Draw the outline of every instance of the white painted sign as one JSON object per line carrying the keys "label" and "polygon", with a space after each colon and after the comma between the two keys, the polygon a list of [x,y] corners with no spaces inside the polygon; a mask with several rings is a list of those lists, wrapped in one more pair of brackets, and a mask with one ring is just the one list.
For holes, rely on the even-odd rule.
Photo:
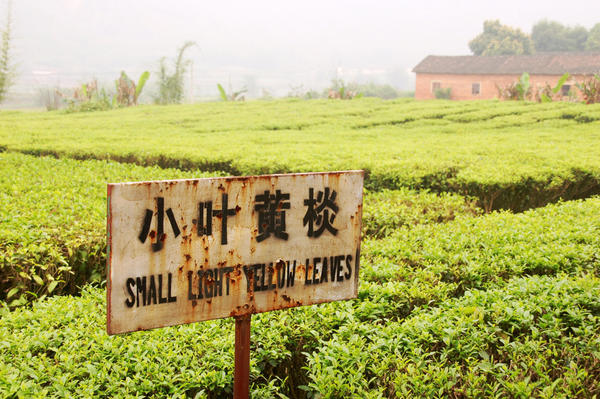
{"label": "white painted sign", "polygon": [[153,328],[353,298],[357,297],[362,208],[363,171],[333,172],[144,182],[108,184],[108,285],[107,328],[109,335]]}

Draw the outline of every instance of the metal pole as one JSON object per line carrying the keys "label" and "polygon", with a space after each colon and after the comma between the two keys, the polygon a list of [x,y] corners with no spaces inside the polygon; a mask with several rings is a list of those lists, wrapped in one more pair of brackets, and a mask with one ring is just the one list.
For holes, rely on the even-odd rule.
{"label": "metal pole", "polygon": [[234,399],[249,399],[249,382],[250,360],[250,336],[251,314],[240,316],[235,316],[235,360],[234,383]]}

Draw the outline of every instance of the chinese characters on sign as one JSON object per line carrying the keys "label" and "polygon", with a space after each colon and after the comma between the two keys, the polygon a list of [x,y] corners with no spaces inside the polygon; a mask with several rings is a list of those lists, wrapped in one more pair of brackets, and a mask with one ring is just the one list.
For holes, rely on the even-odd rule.
{"label": "chinese characters on sign", "polygon": [[111,184],[108,188],[109,213],[108,218],[109,249],[108,264],[108,333],[118,333],[325,302],[356,297],[358,282],[363,176],[362,170],[345,172],[318,173]]}

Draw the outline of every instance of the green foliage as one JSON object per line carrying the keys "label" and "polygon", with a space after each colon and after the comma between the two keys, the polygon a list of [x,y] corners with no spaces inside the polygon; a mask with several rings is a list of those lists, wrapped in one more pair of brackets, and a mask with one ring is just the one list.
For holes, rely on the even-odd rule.
{"label": "green foliage", "polygon": [[600,23],[597,23],[590,29],[586,43],[585,50],[588,51],[596,51],[596,52],[600,51]]}
{"label": "green foliage", "polygon": [[481,209],[477,208],[474,201],[467,200],[460,195],[445,193],[438,194],[426,192],[416,192],[412,190],[402,189],[400,190],[386,190],[366,194],[364,199],[363,216],[363,235],[369,237],[384,237],[404,226],[412,226],[420,224],[439,223],[451,221],[460,216],[466,215],[475,216],[481,214]]}
{"label": "green foliage", "polygon": [[244,101],[245,99],[245,94],[248,90],[245,88],[234,92],[230,84],[229,94],[227,94],[227,93],[221,84],[217,84],[217,87],[219,91],[220,97],[222,101]]}
{"label": "green foliage", "polygon": [[[145,106],[116,109],[98,114],[4,113],[0,125],[0,397],[231,397],[233,382],[233,320],[225,319],[109,337],[105,333],[105,250],[106,182],[210,176],[197,169],[240,174],[365,168],[368,190],[364,197],[364,230],[358,299],[255,315],[252,320],[251,396],[284,398],[509,397],[599,397],[600,391],[600,197],[564,202],[559,200],[591,196],[600,192],[599,137],[600,105],[485,101],[471,102],[422,102],[407,100],[291,101],[217,103],[170,107]],[[476,205],[488,212],[502,207],[517,211],[539,207],[522,213],[496,212],[485,214]],[[78,96],[91,99],[93,87],[85,84]],[[79,288],[90,280],[96,287]],[[80,296],[49,296],[69,292]],[[190,170],[161,169],[155,165]],[[43,155],[80,159],[54,159]],[[528,80],[521,78],[523,93]]]}
{"label": "green foliage", "polygon": [[463,298],[446,302],[437,308],[418,311],[406,321],[377,324],[347,323],[341,326],[333,339],[322,342],[323,346],[308,355],[309,389],[325,398],[352,397],[403,397],[593,397],[600,393],[600,385],[596,377],[600,371],[600,300],[600,279],[589,274],[580,278],[527,277],[511,280],[505,287],[484,291],[468,291]]}
{"label": "green foliage", "polygon": [[39,96],[41,105],[45,107],[47,111],[51,111],[59,109],[63,103],[62,93],[60,91],[58,87],[44,87],[39,89]]}
{"label": "green foliage", "polygon": [[0,300],[6,300],[11,307],[25,304],[33,299],[56,293],[77,293],[80,286],[88,282],[100,282],[105,279],[106,225],[106,182],[207,176],[207,173],[189,172],[153,167],[144,168],[132,165],[101,161],[78,161],[65,159],[41,158],[12,153],[0,153],[0,218]]}
{"label": "green foliage", "polygon": [[[478,218],[466,217],[457,217],[454,221],[440,224],[424,224],[401,228],[381,240],[365,240],[363,247],[363,279],[369,281],[432,281],[442,287],[459,293],[472,288],[483,289],[510,277],[533,274],[552,275],[563,272],[571,274],[582,271],[595,272],[600,265],[598,247],[600,243],[598,220],[600,216],[593,214],[600,210],[600,197],[588,200],[556,204],[519,214],[495,213]],[[428,293],[428,301],[435,301],[436,295]],[[407,299],[396,298],[399,304]],[[398,291],[406,298],[408,294]],[[407,303],[413,306],[418,303]],[[374,270],[372,275],[368,269]]]}
{"label": "green foliage", "polygon": [[518,93],[519,99],[520,100],[525,100],[531,91],[530,90],[530,77],[528,73],[524,72],[520,78],[516,86],[516,89]]}
{"label": "green foliage", "polygon": [[335,99],[348,100],[355,98],[361,98],[362,94],[350,88],[343,79],[332,79],[331,86],[325,90],[324,97],[331,99]]}
{"label": "green foliage", "polygon": [[97,80],[90,81],[92,82],[82,84],[80,87],[74,89],[72,97],[67,99],[66,101],[68,105],[65,113],[85,112],[102,111],[110,110],[113,106],[113,101],[103,88],[99,90]]}
{"label": "green foliage", "polygon": [[150,76],[150,72],[146,71],[145,71],[141,74],[135,89],[135,101],[136,105],[138,100],[145,85]]}
{"label": "green foliage", "polygon": [[225,90],[221,84],[217,84],[217,85],[220,95],[222,101],[228,101],[228,97]]}
{"label": "green foliage", "polygon": [[532,54],[534,50],[532,41],[530,37],[519,29],[512,28],[506,25],[502,25],[499,20],[486,20],[484,23],[484,29],[482,33],[469,42],[469,47],[475,55],[491,56],[492,55],[509,55]]}
{"label": "green foliage", "polygon": [[[600,305],[599,254],[600,198],[554,205],[517,215],[502,212],[477,218],[460,217],[446,224],[405,228],[382,240],[369,240],[364,244],[359,299],[255,315],[252,320],[251,397],[420,397],[462,395],[470,397],[552,395],[559,397],[591,396],[600,393],[597,378],[600,361]],[[105,334],[105,290],[86,287],[80,297],[54,297],[14,311],[0,310],[0,395],[9,397],[64,396],[122,397],[157,396],[214,398],[231,396],[233,381],[233,320],[225,319],[109,337]]]}
{"label": "green foliage", "polygon": [[[531,100],[533,96],[533,92],[530,83],[530,75],[526,72],[521,75],[521,76],[517,82],[508,85],[504,87],[496,86],[498,91],[499,98],[505,100],[515,100],[520,101]],[[542,101],[545,102],[550,102],[548,101]]]}
{"label": "green foliage", "polygon": [[139,97],[150,75],[148,71],[143,72],[140,76],[137,84],[129,78],[125,71],[122,71],[119,79],[115,81],[116,91],[116,102],[118,106],[128,106],[137,105]]}
{"label": "green foliage", "polygon": [[536,97],[538,101],[543,103],[552,102],[554,97],[560,92],[563,86],[570,77],[570,73],[565,73],[559,79],[557,83],[553,88],[548,84],[544,87],[538,90]]}
{"label": "green foliage", "polygon": [[436,99],[451,99],[452,95],[451,92],[451,88],[439,88],[434,91],[434,95]]}
{"label": "green foliage", "polygon": [[590,104],[600,103],[600,74],[595,74],[595,75],[582,82],[576,84],[576,86],[580,91],[585,103]]}
{"label": "green foliage", "polygon": [[171,72],[169,69],[166,57],[161,58],[158,72],[159,90],[157,97],[155,97],[155,102],[158,104],[170,104],[181,103],[184,92],[184,79],[186,71],[190,64],[190,60],[185,59],[184,55],[186,50],[197,44],[192,41],[186,41],[182,47],[178,49],[177,55],[173,62],[173,67]]}
{"label": "green foliage", "polygon": [[545,19],[540,21],[533,26],[531,35],[536,51],[548,52],[549,51],[600,51],[600,23],[593,26],[589,31],[585,28],[581,26],[577,26],[573,27],[565,26],[558,22]]}
{"label": "green foliage", "polygon": [[[140,76],[137,84],[122,70],[120,77],[115,82],[116,94],[109,94],[104,88],[98,89],[98,83],[95,79],[88,83],[84,83],[79,87],[74,89],[71,96],[65,99],[68,105],[65,113],[100,111],[105,111],[117,107],[124,107],[137,105],[139,97],[150,75],[148,71],[143,72]],[[57,89],[56,94],[61,97],[67,97]],[[46,107],[49,109],[54,107]]]}
{"label": "green foliage", "polygon": [[378,84],[371,82],[366,84],[350,83],[348,85],[349,90],[361,94],[365,97],[375,97],[385,99],[406,98],[410,97],[414,97],[414,92],[408,92],[399,90],[388,84]]}
{"label": "green foliage", "polygon": [[[530,83],[530,77],[528,73],[523,73],[519,80],[517,82],[503,86],[496,85],[498,92],[498,97],[503,100],[528,101],[534,100],[543,103],[549,103],[556,99],[562,99],[565,97],[559,94],[564,84],[570,77],[570,73],[565,73],[558,79],[557,84],[553,87],[546,83],[545,86],[532,87]],[[571,94],[569,94],[569,99],[573,98]]]}
{"label": "green foliage", "polygon": [[[0,230],[0,267],[5,278],[0,283],[0,298],[8,301],[11,307],[25,304],[38,297],[58,293],[77,293],[80,286],[87,282],[101,282],[105,277],[105,181],[120,181],[193,177],[198,177],[198,173],[137,167],[131,165],[92,161],[57,160],[52,158],[40,158],[14,153],[3,153],[0,162],[4,174],[0,174],[0,197],[6,205],[0,213],[0,220],[4,220]],[[368,194],[365,199],[365,233],[369,236],[385,236],[401,226],[453,220],[456,215],[477,215],[474,204],[457,195],[438,195],[402,190]]]}
{"label": "green foliage", "polygon": [[7,3],[6,19],[4,29],[0,31],[0,104],[5,98],[8,90],[13,82],[14,72],[12,62],[11,48],[12,36],[12,18],[11,14],[12,8],[12,1],[8,0]]}
{"label": "green foliage", "polygon": [[587,29],[581,26],[569,27],[555,21],[551,21],[544,19],[533,25],[531,36],[536,51],[542,52],[563,51],[584,51],[586,48],[586,43],[588,39],[588,33]]}
{"label": "green foliage", "polygon": [[139,106],[98,113],[76,114],[21,112],[4,113],[0,121],[0,145],[12,151],[87,159],[109,159],[121,162],[196,170],[219,170],[235,175],[353,169],[366,169],[366,186],[372,190],[408,188],[455,193],[476,198],[484,210],[507,209],[518,211],[547,204],[556,200],[586,197],[600,191],[600,142],[597,136],[600,106],[557,102],[545,104],[489,101],[465,102],[422,102],[405,99],[385,101],[368,97],[348,102],[321,100],[308,101],[280,100],[276,101],[218,102],[172,107]]}
{"label": "green foliage", "polygon": [[303,85],[301,84],[297,86],[291,86],[289,91],[287,95],[288,98],[295,98],[308,100],[313,99],[317,99],[322,96],[316,91],[311,89],[305,89]]}

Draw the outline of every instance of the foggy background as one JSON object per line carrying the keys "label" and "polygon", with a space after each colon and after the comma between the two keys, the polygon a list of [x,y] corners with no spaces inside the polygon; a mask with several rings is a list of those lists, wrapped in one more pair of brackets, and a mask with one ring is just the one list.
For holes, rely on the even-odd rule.
{"label": "foggy background", "polygon": [[[589,29],[600,20],[600,1],[518,1],[514,0],[496,1],[467,0],[459,1],[317,1],[287,2],[266,0],[213,2],[149,0],[139,1],[117,0],[13,0],[13,31],[12,52],[17,74],[16,84],[10,89],[13,99],[37,92],[43,87],[73,87],[96,77],[101,85],[112,87],[121,70],[125,70],[135,81],[145,69],[155,75],[160,57],[174,58],[178,48],[187,40],[195,41],[198,45],[186,51],[186,58],[193,60],[193,67],[186,80],[187,100],[218,99],[217,83],[235,90],[246,86],[249,98],[258,98],[267,93],[275,97],[284,96],[297,86],[322,91],[336,77],[348,82],[390,84],[401,90],[414,90],[414,75],[410,70],[427,55],[469,55],[468,42],[483,30],[484,19],[495,19],[529,33],[536,22],[545,18],[567,25],[581,25]],[[150,101],[155,83],[151,76],[142,100]],[[0,19],[4,21],[6,1],[0,0],[2,7]]]}

